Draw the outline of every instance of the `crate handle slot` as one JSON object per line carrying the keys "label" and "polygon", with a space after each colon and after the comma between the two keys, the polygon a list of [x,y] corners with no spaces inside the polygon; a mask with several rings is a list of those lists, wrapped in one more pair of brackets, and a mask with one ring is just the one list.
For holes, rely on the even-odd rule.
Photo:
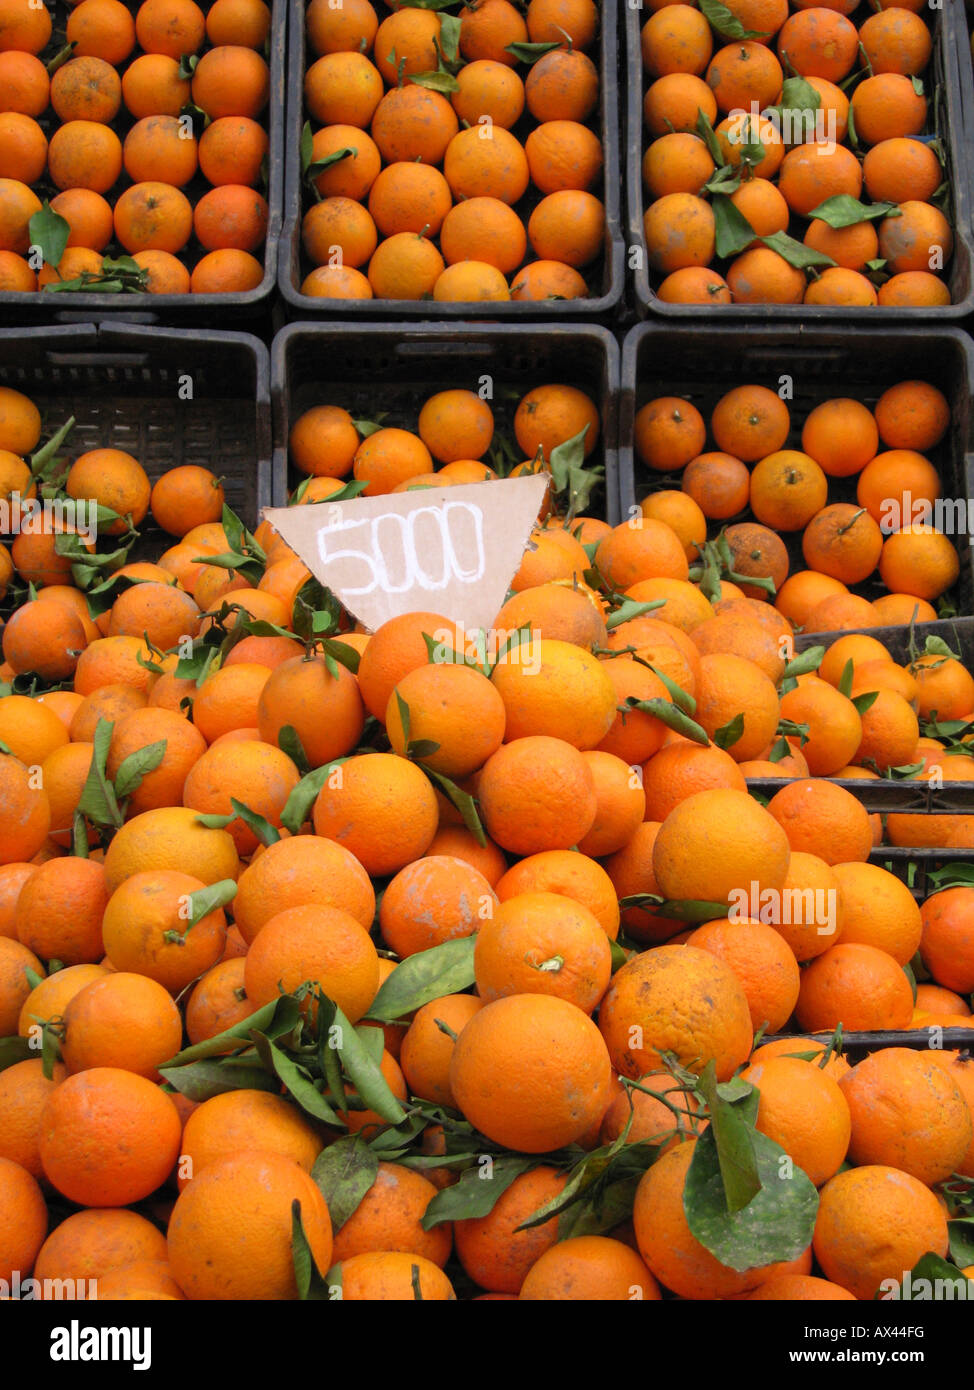
{"label": "crate handle slot", "polygon": [[454,339],[449,341],[439,342],[427,340],[412,342],[401,342],[396,344],[395,351],[398,356],[438,356],[491,357],[495,351],[490,344],[465,342],[461,347]]}
{"label": "crate handle slot", "polygon": [[75,366],[80,367],[102,366],[109,367],[144,367],[148,362],[148,353],[125,353],[89,352],[63,353],[48,351],[45,356],[50,366],[69,367]]}

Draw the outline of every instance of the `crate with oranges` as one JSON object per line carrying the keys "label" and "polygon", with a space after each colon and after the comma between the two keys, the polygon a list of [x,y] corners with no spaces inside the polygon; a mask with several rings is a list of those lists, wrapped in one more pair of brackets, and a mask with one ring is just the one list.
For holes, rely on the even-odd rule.
{"label": "crate with oranges", "polygon": [[620,463],[622,513],[675,525],[687,541],[690,575],[712,593],[729,582],[772,606],[800,631],[826,633],[970,615],[974,599],[970,382],[974,379],[974,359],[967,336],[950,328],[880,334],[870,329],[713,329],[705,334],[686,326],[667,328],[646,324],[631,331],[624,350]]}
{"label": "crate with oranges", "polygon": [[880,9],[848,0],[827,7],[779,0],[706,0],[700,5],[666,4],[628,11],[628,201],[637,298],[642,312],[699,316],[702,309],[753,319],[768,311],[804,321],[823,315],[854,317],[878,307],[897,317],[963,316],[971,310],[971,228],[966,141],[974,87],[969,66],[957,60],[967,41],[961,0],[932,9],[910,0]]}
{"label": "crate with oranges", "polygon": [[3,0],[0,48],[0,304],[26,319],[71,309],[130,309],[141,300],[155,314],[219,306],[222,314],[256,310],[273,289],[279,227],[285,13],[283,0],[205,0],[201,7],[192,0],[84,0],[73,6]]}
{"label": "crate with oranges", "polygon": [[349,0],[337,9],[326,0],[292,0],[289,39],[289,101],[285,217],[278,281],[287,303],[305,313],[338,312],[455,317],[487,312],[505,317],[571,312],[604,318],[620,301],[624,274],[619,219],[621,177],[617,99],[615,7],[586,0],[534,0],[520,8],[508,0],[396,5]]}

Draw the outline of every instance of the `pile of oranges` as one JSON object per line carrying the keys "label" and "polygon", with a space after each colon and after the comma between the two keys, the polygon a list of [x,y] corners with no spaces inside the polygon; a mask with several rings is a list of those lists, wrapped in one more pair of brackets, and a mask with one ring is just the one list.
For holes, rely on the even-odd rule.
{"label": "pile of oranges", "polygon": [[[663,486],[642,498],[642,516],[669,524],[683,539],[690,566],[707,558],[708,524],[720,526],[718,544],[727,546],[723,567],[750,597],[760,596],[757,580],[782,616],[805,631],[828,632],[935,620],[961,573],[961,559],[936,510],[943,501],[943,478],[932,461],[952,424],[949,402],[939,388],[920,380],[905,380],[882,391],[871,408],[858,398],[831,397],[818,401],[799,422],[779,393],[757,382],[736,386],[716,399],[706,420],[694,400],[665,395],[646,402],[636,413],[634,436],[636,458],[651,475],[679,474],[679,491],[661,476]],[[683,561],[674,556],[672,568],[660,561],[658,576],[686,578]]]}
{"label": "pile of oranges", "polygon": [[301,284],[302,295],[344,299],[435,300],[439,302],[575,299],[591,294],[584,274],[595,275],[604,245],[603,152],[598,123],[600,78],[593,59],[600,14],[593,0],[529,0],[524,13],[508,0],[472,0],[453,15],[450,6],[393,5],[382,19],[369,0],[347,0],[337,9],[326,0],[311,0],[305,16],[309,61],[304,83],[307,148],[302,152],[310,203],[302,222],[302,246],[312,268]]}
{"label": "pile of oranges", "polygon": [[[850,633],[795,659],[790,617],[727,580],[716,603],[689,577],[687,541],[674,523],[648,516],[616,526],[546,503],[496,623],[496,650],[436,611],[406,612],[367,634],[342,612],[330,624],[307,570],[264,520],[253,535],[224,507],[219,481],[202,468],[174,468],[151,487],[137,459],[105,449],[72,458],[62,493],[98,503],[117,543],[152,519],[175,541],[156,561],[124,565],[113,585],[83,591],[85,548],[22,532],[8,555],[0,743],[0,1278],[96,1280],[98,1297],[161,1300],[304,1298],[316,1274],[341,1299],[873,1298],[930,1253],[942,1260],[974,1179],[974,1075],[966,1052],[883,1047],[850,1067],[834,1030],[969,1028],[974,987],[974,887],[948,872],[921,901],[872,852],[881,841],[918,844],[917,820],[949,851],[971,847],[974,816],[871,816],[838,778],[971,779],[974,675],[941,644],[896,663],[878,638]],[[291,459],[316,485],[353,477],[373,495],[488,469],[494,416],[473,392],[446,391],[423,403],[415,430],[366,430],[336,407],[312,407],[291,427]],[[713,1149],[717,1084],[734,1076],[757,1091],[753,1133],[786,1154],[809,1201],[780,1259],[722,1260],[683,1198],[690,1166]],[[562,383],[528,393],[514,415],[518,450],[539,467],[572,438],[594,445],[600,422],[592,401]],[[30,400],[6,389],[0,403],[7,490],[27,495],[42,421]],[[570,1176],[622,1153],[630,1183],[624,1209],[570,1200]],[[748,792],[749,777],[785,779],[766,806]]]}
{"label": "pile of oranges", "polygon": [[272,13],[264,0],[216,0],[204,11],[192,0],[149,0],[131,9],[119,0],[81,0],[68,14],[65,34],[54,36],[50,10],[29,0],[4,0],[0,9],[0,290],[17,292],[121,285],[153,294],[218,294],[254,290],[265,277],[260,253],[268,231],[268,204],[265,197],[268,136],[264,123],[271,84],[266,54]]}
{"label": "pile of oranges", "polygon": [[848,0],[826,7],[776,0],[731,0],[711,21],[694,5],[662,1],[641,28],[641,53],[645,77],[643,185],[649,202],[644,215],[645,248],[661,301],[689,304],[765,303],[857,306],[937,306],[951,303],[948,276],[954,237],[944,209],[947,175],[937,150],[931,56],[933,44],[922,3],[912,0],[874,12]]}

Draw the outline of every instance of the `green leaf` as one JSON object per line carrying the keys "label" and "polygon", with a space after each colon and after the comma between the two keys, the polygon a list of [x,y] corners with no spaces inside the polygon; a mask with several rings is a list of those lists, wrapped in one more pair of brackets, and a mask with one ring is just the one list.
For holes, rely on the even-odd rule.
{"label": "green leaf", "polygon": [[10,1036],[0,1039],[0,1071],[25,1060],[36,1057],[36,1050],[31,1047],[29,1038],[18,1036]]}
{"label": "green leaf", "polygon": [[412,75],[409,80],[412,84],[447,95],[460,90],[460,85],[455,77],[446,71],[434,70]]}
{"label": "green leaf", "polygon": [[808,648],[804,651],[795,655],[785,666],[784,676],[792,678],[817,671],[826,652],[826,648],[823,644]]}
{"label": "green leaf", "polygon": [[666,600],[659,599],[641,602],[633,599],[625,599],[609,616],[606,622],[607,629],[611,631],[616,627],[635,618],[665,606]]}
{"label": "green leaf", "polygon": [[[361,437],[365,438],[379,431],[384,426],[377,421],[373,421],[362,418],[363,419],[353,419],[352,423],[357,432]],[[384,412],[380,414],[380,420],[384,417]]]}
{"label": "green leaf", "polygon": [[702,746],[707,746],[710,740],[705,730],[683,711],[666,699],[654,697],[644,701],[630,695],[626,700],[625,706],[620,707],[623,711],[627,708],[647,713],[660,720],[663,724]]}
{"label": "green leaf", "polygon": [[528,42],[518,43],[516,42],[505,46],[505,51],[521,62],[532,64],[547,53],[564,46],[559,42],[551,41],[534,43]]}
{"label": "green leaf", "polygon": [[254,1043],[263,1064],[277,1078],[300,1109],[312,1118],[324,1124],[337,1127],[341,1125],[341,1120],[312,1080],[308,1071],[293,1060],[285,1051],[259,1032],[254,1032]]}
{"label": "green leaf", "polygon": [[187,933],[211,912],[228,904],[236,896],[237,884],[233,879],[226,879],[198,890],[188,896],[189,915],[186,928]]}
{"label": "green leaf", "polygon": [[332,1297],[329,1284],[318,1268],[302,1225],[300,1200],[295,1198],[292,1203],[292,1258],[299,1301],[331,1301]]}
{"label": "green leaf", "polygon": [[305,121],[302,127],[299,143],[299,150],[301,173],[306,175],[312,159],[313,139],[313,134],[310,121]]}
{"label": "green leaf", "polygon": [[167,740],[160,740],[144,747],[127,756],[119,765],[114,782],[116,796],[123,799],[131,795],[141,784],[145,776],[156,769],[161,764],[167,748]]}
{"label": "green leaf", "polygon": [[295,764],[302,776],[306,776],[311,770],[309,761],[297,730],[291,724],[286,724],[281,727],[278,736],[278,746]]}
{"label": "green leaf", "polygon": [[59,265],[70,235],[70,224],[65,218],[52,209],[49,201],[45,199],[40,210],[31,216],[28,223],[30,244],[39,248],[45,263],[56,269]]}
{"label": "green leaf", "polygon": [[348,759],[344,757],[323,765],[304,776],[290,794],[281,816],[282,826],[297,835],[308,818],[315,800],[333,771]]}
{"label": "green leaf", "polygon": [[382,1022],[394,1022],[405,1019],[425,1004],[449,994],[462,993],[474,983],[474,969],[473,965],[475,938],[470,936],[447,940],[434,947],[411,955],[397,965],[381,986],[367,1013],[367,1018]]}
{"label": "green leaf", "polygon": [[[710,1060],[701,1076],[697,1087],[707,1103],[711,1118],[711,1131],[714,1141],[714,1151],[717,1162],[726,1209],[732,1213],[743,1209],[759,1191],[761,1185],[753,1144],[754,1130],[747,1123],[748,1116],[719,1094],[714,1063]],[[744,1109],[750,1098],[745,1096]]]}
{"label": "green leaf", "polygon": [[441,18],[440,33],[438,43],[439,50],[447,63],[455,63],[459,57],[459,47],[461,28],[461,21],[458,16],[443,14]]}
{"label": "green leaf", "polygon": [[785,143],[803,143],[813,141],[818,133],[816,127],[816,114],[821,108],[821,97],[817,90],[804,77],[793,76],[785,78],[782,88],[781,102],[762,111],[764,117],[772,121],[781,133],[790,137]]}
{"label": "green leaf", "polygon": [[896,204],[885,202],[879,202],[866,205],[850,195],[843,194],[830,197],[809,213],[809,218],[821,220],[833,228],[842,228],[890,216],[901,216],[900,210]]}
{"label": "green leaf", "polygon": [[238,1089],[267,1091],[275,1093],[279,1091],[279,1083],[263,1068],[253,1063],[249,1065],[227,1065],[226,1061],[202,1060],[180,1066],[166,1065],[160,1068],[160,1076],[176,1091],[194,1101],[202,1102],[214,1096]]}
{"label": "green leaf", "polygon": [[421,1220],[423,1229],[428,1231],[445,1221],[479,1218],[490,1214],[497,1202],[518,1176],[527,1171],[537,1163],[536,1159],[519,1155],[502,1155],[467,1169],[462,1173],[458,1183],[440,1190],[430,1202]]}
{"label": "green leaf", "polygon": [[177,1069],[225,1053],[229,1050],[248,1047],[252,1044],[251,1032],[258,1032],[267,1038],[273,1039],[291,1033],[301,1017],[300,1003],[292,996],[286,995],[268,1003],[257,1010],[251,1015],[221,1033],[183,1050],[163,1064],[168,1069]]}
{"label": "green leaf", "polygon": [[841,694],[848,698],[851,694],[855,671],[854,664],[851,658],[845,662],[842,670],[837,688]]}
{"label": "green leaf", "polygon": [[180,56],[178,75],[180,80],[184,81],[192,79],[199,60],[198,55],[187,53]]}
{"label": "green leaf", "polygon": [[685,1184],[683,1205],[692,1234],[723,1264],[740,1271],[795,1258],[810,1246],[818,1208],[818,1193],[802,1170],[790,1164],[781,1147],[745,1123],[751,1146],[750,1157],[760,1185],[748,1204],[731,1209],[726,1198],[713,1122],[697,1141]]}
{"label": "green leaf", "polygon": [[877,700],[879,695],[879,691],[872,691],[854,697],[850,697],[853,704],[857,710],[860,716],[867,712]]}
{"label": "green leaf", "polygon": [[401,723],[404,742],[408,745],[410,741],[411,721],[411,717],[408,704],[404,699],[396,688],[395,692],[396,696],[397,706]]}
{"label": "green leaf", "polygon": [[[974,1298],[974,1281],[969,1281],[956,1266],[947,1261],[933,1251],[927,1251],[916,1263],[895,1294],[886,1293],[881,1296],[887,1298],[892,1297],[904,1301],[943,1301]],[[945,1286],[950,1286],[954,1292],[948,1294]]]}
{"label": "green leaf", "polygon": [[76,423],[75,417],[71,416],[41,447],[30,456],[29,461],[30,471],[35,479],[43,479],[54,473],[59,463],[58,451]]}
{"label": "green leaf", "polygon": [[948,1228],[951,1258],[958,1267],[962,1269],[974,1264],[974,1218],[963,1218],[948,1221]]}
{"label": "green leaf", "polygon": [[336,1233],[354,1213],[375,1181],[378,1171],[379,1158],[360,1134],[339,1138],[320,1153],[310,1173],[325,1198],[331,1218],[333,1229]]}
{"label": "green leaf", "polygon": [[710,120],[704,112],[698,108],[698,117],[695,128],[696,132],[704,142],[717,168],[723,168],[727,162]]}
{"label": "green leaf", "polygon": [[122,817],[113,787],[107,776],[106,765],[114,725],[113,721],[99,718],[93,738],[93,751],[88,773],[75,810],[94,825],[117,828],[122,825]]}
{"label": "green leaf", "polygon": [[340,1008],[336,1007],[335,1024],[338,1031],[339,1043],[337,1049],[349,1079],[367,1108],[373,1110],[385,1121],[396,1125],[405,1118],[406,1113],[392,1092],[378,1066],[369,1056],[365,1046]]}
{"label": "green leaf", "polygon": [[343,147],[318,160],[314,160],[308,164],[304,172],[305,179],[309,182],[313,182],[324,172],[329,168],[346,159],[356,157],[358,152],[357,147]]}
{"label": "green leaf", "polygon": [[803,269],[815,266],[835,266],[836,262],[832,258],[805,245],[783,232],[777,232],[767,236],[761,236],[759,240],[782,257],[789,264],[796,268]]}
{"label": "green leaf", "polygon": [[449,779],[426,765],[422,765],[422,772],[437,786],[460,813],[465,826],[474,836],[478,844],[483,847],[486,845],[486,836],[477,811],[477,805],[475,799]]}
{"label": "green leaf", "polygon": [[743,181],[741,177],[740,170],[733,165],[725,164],[717,169],[708,181],[702,186],[699,197],[706,193],[733,195],[741,186]]}
{"label": "green leaf", "polygon": [[721,37],[730,40],[743,40],[770,37],[767,31],[754,31],[745,29],[740,20],[719,0],[700,0],[700,9],[710,25]]}
{"label": "green leaf", "polygon": [[716,730],[713,736],[713,742],[718,747],[725,751],[737,743],[744,733],[744,715],[741,711],[731,720]]}
{"label": "green leaf", "polygon": [[712,200],[716,232],[716,255],[723,260],[737,255],[753,242],[756,236],[754,228],[734,204],[729,197],[723,194],[717,194]]}
{"label": "green leaf", "polygon": [[52,1027],[46,1026],[42,1028],[42,1047],[41,1051],[42,1063],[42,1073],[46,1080],[53,1080],[55,1063],[60,1060],[61,1055],[58,1036]]}
{"label": "green leaf", "polygon": [[696,712],[696,700],[674,680],[663,671],[650,663],[642,663],[640,657],[635,659],[642,664],[646,664],[662,683],[670,695],[675,705],[685,712],[692,715]]}

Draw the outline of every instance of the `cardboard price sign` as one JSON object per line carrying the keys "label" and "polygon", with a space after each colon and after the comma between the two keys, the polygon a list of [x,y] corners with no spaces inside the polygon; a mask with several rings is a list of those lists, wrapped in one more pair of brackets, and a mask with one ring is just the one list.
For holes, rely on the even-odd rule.
{"label": "cardboard price sign", "polygon": [[354,499],[350,501],[265,509],[263,515],[308,568],[371,632],[391,618],[410,611],[429,609],[472,629],[490,627],[502,605],[511,579],[519,566],[550,480],[546,473],[513,478]]}

